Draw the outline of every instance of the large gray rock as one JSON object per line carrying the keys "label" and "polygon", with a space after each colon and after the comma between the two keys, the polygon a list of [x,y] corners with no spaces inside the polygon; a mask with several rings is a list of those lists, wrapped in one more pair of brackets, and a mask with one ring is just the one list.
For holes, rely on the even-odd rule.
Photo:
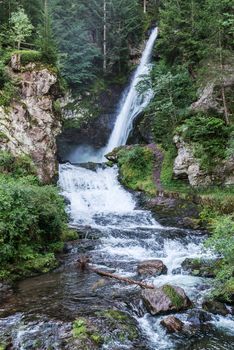
{"label": "large gray rock", "polygon": [[19,58],[17,55],[12,61],[12,69],[11,74],[13,79],[19,80],[19,92],[20,98],[12,101],[8,108],[0,107],[0,130],[1,136],[0,143],[0,149],[10,151],[14,156],[25,155],[29,155],[35,164],[39,178],[45,183],[49,183],[55,175],[57,171],[56,152],[56,137],[61,131],[61,124],[58,117],[54,112],[53,103],[56,99],[56,95],[52,90],[56,91],[57,76],[47,68],[33,64],[30,64],[23,68],[23,72],[19,71]]}
{"label": "large gray rock", "polygon": [[168,273],[167,272],[167,268],[161,260],[146,260],[148,261],[143,261],[140,263],[139,264],[137,268],[139,276],[140,275],[159,276],[159,275]]}
{"label": "large gray rock", "polygon": [[173,174],[176,179],[188,179],[190,185],[194,187],[199,186],[207,186],[211,184],[212,180],[210,176],[200,169],[199,161],[194,157],[191,147],[186,143],[184,141],[179,135],[175,135],[174,139],[173,139],[178,151],[177,157],[175,158],[173,170]]}
{"label": "large gray rock", "polygon": [[173,140],[177,148],[178,152],[174,162],[173,170],[173,174],[174,178],[179,179],[188,179],[189,183],[192,187],[205,187],[214,184],[234,185],[234,158],[230,158],[222,161],[213,169],[211,174],[201,169],[199,162],[199,160],[194,157],[192,150],[191,145],[185,142],[181,136],[175,135]]}
{"label": "large gray rock", "polygon": [[153,289],[147,289],[143,290],[142,295],[143,301],[148,311],[153,315],[164,314],[172,312],[176,312],[187,309],[192,306],[192,302],[190,300],[187,296],[182,288],[170,285],[165,285],[161,287]]}

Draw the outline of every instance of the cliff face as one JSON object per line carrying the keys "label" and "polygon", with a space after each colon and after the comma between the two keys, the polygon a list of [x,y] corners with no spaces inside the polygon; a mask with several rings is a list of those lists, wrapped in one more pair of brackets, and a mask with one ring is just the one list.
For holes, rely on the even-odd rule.
{"label": "cliff face", "polygon": [[38,175],[41,181],[45,183],[49,183],[57,172],[56,153],[56,137],[61,131],[61,124],[54,111],[53,103],[58,96],[56,91],[57,79],[57,75],[44,66],[31,63],[23,67],[20,63],[20,58],[18,54],[18,57],[13,56],[11,61],[10,74],[19,87],[19,98],[13,100],[9,107],[4,108],[0,106],[0,149],[8,151],[17,156],[23,154],[29,155],[32,159],[36,166]]}
{"label": "cliff face", "polygon": [[222,160],[212,171],[212,173],[201,169],[199,162],[200,161],[193,156],[192,146],[185,142],[180,136],[176,135],[174,138],[174,142],[178,150],[178,154],[174,162],[173,174],[175,179],[188,179],[189,183],[192,187],[206,186],[213,185],[234,185],[234,158],[229,156],[229,159]]}

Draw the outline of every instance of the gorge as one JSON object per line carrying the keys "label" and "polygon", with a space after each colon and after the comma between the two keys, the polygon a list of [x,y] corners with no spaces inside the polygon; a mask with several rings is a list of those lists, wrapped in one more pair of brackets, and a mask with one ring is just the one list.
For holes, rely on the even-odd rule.
{"label": "gorge", "polygon": [[[212,279],[190,274],[182,267],[186,259],[215,259],[214,253],[204,248],[203,243],[206,236],[203,231],[163,226],[156,220],[151,212],[140,207],[136,195],[123,188],[118,179],[118,170],[116,165],[110,167],[104,163],[104,155],[114,148],[125,144],[132,127],[133,120],[144,108],[153,96],[150,89],[143,97],[136,90],[137,81],[150,69],[150,58],[158,29],[154,29],[148,41],[139,66],[121,103],[121,107],[116,114],[116,123],[107,146],[83,159],[82,164],[72,156],[72,163],[59,164],[59,185],[67,203],[67,210],[70,220],[70,226],[79,232],[80,240],[67,243],[66,249],[61,257],[61,266],[48,274],[34,277],[17,283],[12,294],[7,296],[1,308],[0,331],[0,339],[3,344],[8,344],[6,349],[110,349],[155,349],[159,350],[176,349],[232,349],[234,320],[230,313],[225,316],[215,315],[202,311],[202,302],[212,288]],[[167,334],[161,323],[170,310],[153,317],[142,302],[141,294],[138,288],[115,282],[101,279],[90,271],[80,271],[77,266],[77,258],[86,254],[94,266],[100,269],[131,278],[140,278],[137,272],[139,264],[143,262],[161,260],[166,267],[166,274],[145,274],[144,281],[151,283],[157,288],[170,285],[183,288],[188,297],[192,300],[192,308],[171,314],[183,323],[183,331],[177,334]],[[77,323],[70,324],[75,318]]]}

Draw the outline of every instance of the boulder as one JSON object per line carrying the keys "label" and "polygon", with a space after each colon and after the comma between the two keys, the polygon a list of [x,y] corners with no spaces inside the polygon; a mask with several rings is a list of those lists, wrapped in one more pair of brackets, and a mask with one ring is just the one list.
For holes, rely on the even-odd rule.
{"label": "boulder", "polygon": [[146,260],[148,261],[143,261],[140,263],[139,264],[137,268],[138,272],[139,275],[143,275],[158,276],[162,274],[167,274],[167,268],[161,260]]}
{"label": "boulder", "polygon": [[161,320],[160,324],[164,327],[166,328],[169,333],[179,332],[182,331],[184,325],[182,321],[177,318],[173,316],[169,316]]}
{"label": "boulder", "polygon": [[202,305],[203,309],[211,313],[220,315],[225,316],[230,313],[230,312],[226,306],[225,304],[215,300],[205,300]]}
{"label": "boulder", "polygon": [[190,311],[187,317],[187,322],[188,322],[194,327],[199,327],[204,323],[212,320],[212,316],[203,310],[195,309]]}
{"label": "boulder", "polygon": [[183,289],[179,287],[170,285],[164,285],[158,288],[152,289],[145,289],[142,294],[143,301],[147,309],[152,315],[165,314],[171,312],[176,312],[187,309],[192,306],[192,303],[185,293]]}
{"label": "boulder", "polygon": [[221,262],[221,259],[211,260],[213,259],[194,259],[188,258],[183,261],[182,266],[183,269],[188,272],[195,276],[208,277],[212,278],[215,277],[216,273],[215,272],[218,266]]}

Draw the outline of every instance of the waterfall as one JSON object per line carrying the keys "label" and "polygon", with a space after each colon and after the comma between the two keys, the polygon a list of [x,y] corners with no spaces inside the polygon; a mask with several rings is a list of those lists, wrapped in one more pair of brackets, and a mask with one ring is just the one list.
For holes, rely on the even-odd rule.
{"label": "waterfall", "polygon": [[122,103],[119,114],[118,114],[114,128],[110,137],[108,143],[103,152],[103,156],[117,147],[121,145],[125,145],[130,132],[132,129],[133,121],[149,103],[153,96],[153,92],[150,88],[145,92],[141,94],[137,91],[137,85],[141,79],[143,75],[148,75],[151,68],[150,61],[154,43],[157,37],[158,31],[156,27],[152,32],[147,43],[144,51],[139,65],[132,79],[129,91]]}

